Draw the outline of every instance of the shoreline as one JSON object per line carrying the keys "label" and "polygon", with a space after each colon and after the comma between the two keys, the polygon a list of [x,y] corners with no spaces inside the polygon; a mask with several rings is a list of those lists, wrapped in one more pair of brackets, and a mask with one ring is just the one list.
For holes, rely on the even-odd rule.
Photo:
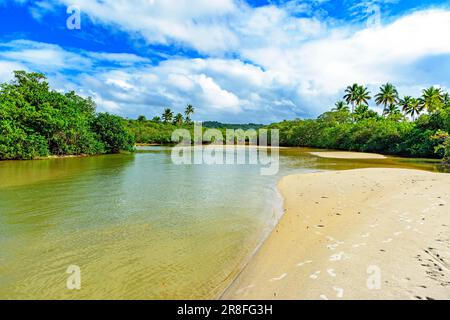
{"label": "shoreline", "polygon": [[311,155],[316,156],[321,158],[334,159],[358,159],[365,160],[363,159],[372,160],[376,159],[380,160],[387,159],[389,158],[387,156],[375,153],[356,152],[344,151],[323,151],[319,152],[309,152]]}
{"label": "shoreline", "polygon": [[[450,175],[405,169],[360,169],[344,171],[329,171],[286,176],[277,184],[284,199],[284,214],[275,228],[226,290],[219,298],[232,300],[283,299],[294,300],[349,299],[450,299],[450,239],[444,236],[450,234],[450,218],[448,214],[450,199]],[[368,288],[368,283],[380,272],[380,289]]]}

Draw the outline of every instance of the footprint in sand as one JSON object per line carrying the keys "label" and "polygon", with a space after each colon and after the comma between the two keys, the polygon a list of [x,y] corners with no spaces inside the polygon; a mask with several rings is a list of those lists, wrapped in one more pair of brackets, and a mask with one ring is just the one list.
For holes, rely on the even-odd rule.
{"label": "footprint in sand", "polygon": [[410,230],[412,227],[409,225],[405,227],[405,230]]}
{"label": "footprint in sand", "polygon": [[381,242],[386,244],[389,243],[390,243],[394,240],[392,238],[388,238],[390,239],[387,239]]}
{"label": "footprint in sand", "polygon": [[327,245],[327,248],[330,250],[334,250],[332,251],[336,250],[339,245],[340,244],[330,244],[332,245]]}
{"label": "footprint in sand", "polygon": [[332,277],[336,277],[336,273],[334,269],[327,269],[327,273]]}
{"label": "footprint in sand", "polygon": [[370,225],[370,228],[374,228],[373,229],[378,227],[380,225],[378,224],[377,224]]}
{"label": "footprint in sand", "polygon": [[284,274],[279,277],[270,279],[271,282],[279,281],[285,279],[288,274],[286,273]]}
{"label": "footprint in sand", "polygon": [[343,298],[344,296],[344,289],[336,287],[334,287],[333,290],[336,291],[336,296],[339,298]]}
{"label": "footprint in sand", "polygon": [[367,233],[360,236],[363,238],[367,238],[370,237],[370,233]]}
{"label": "footprint in sand", "polygon": [[332,255],[331,257],[330,255],[330,261],[340,261],[346,258],[345,254],[344,252],[340,252],[340,253]]}
{"label": "footprint in sand", "polygon": [[394,235],[394,236],[398,237],[399,236],[404,232],[401,231],[397,231],[399,232],[395,232]]}
{"label": "footprint in sand", "polygon": [[240,289],[235,293],[239,294],[244,293],[251,289],[255,287],[255,285],[253,284],[251,285],[250,285],[246,287]]}
{"label": "footprint in sand", "polygon": [[314,261],[309,260],[308,261],[302,262],[297,264],[297,267],[301,267],[308,264],[310,264]]}
{"label": "footprint in sand", "polygon": [[318,279],[321,272],[322,271],[319,271],[315,272],[316,273],[310,275],[310,278],[314,280],[317,280]]}

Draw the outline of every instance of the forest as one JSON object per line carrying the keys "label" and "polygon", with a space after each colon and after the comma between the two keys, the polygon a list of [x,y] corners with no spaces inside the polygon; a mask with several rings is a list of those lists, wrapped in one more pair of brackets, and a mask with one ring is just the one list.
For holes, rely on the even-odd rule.
{"label": "forest", "polygon": [[[156,116],[149,121],[144,115],[135,120],[127,119],[107,113],[97,113],[94,101],[90,98],[84,98],[73,92],[63,93],[51,90],[44,74],[16,71],[12,82],[0,84],[0,160],[36,159],[51,156],[82,155],[93,155],[126,152],[133,152],[136,143],[147,144],[171,144],[172,131],[181,128],[193,131],[193,122],[191,118],[195,111],[193,105],[187,105],[184,114],[173,112],[171,108],[166,108],[161,116]],[[376,104],[383,107],[383,113],[379,114],[369,107],[371,95],[367,88],[357,84],[347,87],[343,100],[337,102],[334,108],[315,119],[298,119],[272,124],[264,128],[280,130],[280,146],[310,147],[341,150],[370,152],[420,158],[443,158],[445,162],[450,163],[450,95],[439,88],[432,87],[424,90],[419,98],[407,96],[401,98],[395,86],[387,82],[374,97]],[[229,125],[216,122],[206,122],[205,128],[217,128],[225,133],[225,129],[260,129],[263,125],[253,124]]]}
{"label": "forest", "polygon": [[33,159],[51,156],[82,155],[92,155],[134,151],[135,137],[127,130],[121,117],[106,113],[97,113],[94,101],[90,98],[82,98],[74,92],[62,93],[51,90],[45,76],[39,73],[28,73],[24,71],[16,71],[12,82],[0,84],[0,160],[19,160]]}

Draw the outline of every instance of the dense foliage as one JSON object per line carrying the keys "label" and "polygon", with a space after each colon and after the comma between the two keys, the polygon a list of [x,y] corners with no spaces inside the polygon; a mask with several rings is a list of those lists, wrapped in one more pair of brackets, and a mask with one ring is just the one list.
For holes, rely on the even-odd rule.
{"label": "dense foliage", "polygon": [[207,128],[224,129],[228,129],[237,130],[241,129],[245,131],[248,130],[256,130],[260,129],[264,127],[264,125],[260,124],[248,123],[250,124],[230,124],[222,123],[215,121],[207,121],[203,122],[203,127]]}
{"label": "dense foliage", "polygon": [[[37,73],[28,73],[19,70],[11,83],[0,84],[0,159],[30,159],[52,155],[91,155],[133,150],[135,142],[146,144],[172,144],[172,134],[177,129],[188,129],[193,137],[194,126],[191,117],[195,110],[191,104],[186,107],[184,114],[174,114],[170,108],[165,109],[162,115],[148,121],[144,115],[135,120],[125,120],[121,117],[104,113],[96,113],[95,103],[89,98],[83,98],[72,92],[63,94],[50,89],[44,75]],[[367,88],[356,84],[348,87],[345,92],[344,101],[339,101],[331,111],[325,113],[315,120],[301,120],[285,121],[267,127],[280,130],[280,144],[284,146],[297,146],[372,152],[417,157],[443,157],[446,162],[450,162],[450,95],[435,87],[424,90],[420,99],[407,96],[401,99],[395,86],[389,83],[380,87],[380,91],[375,97],[375,103],[384,107],[383,116],[368,107],[368,103],[372,98]],[[216,122],[205,122],[204,129],[212,128],[219,129],[225,138],[225,129],[258,129],[262,126],[256,124],[238,125],[229,125]]]}
{"label": "dense foliage", "polygon": [[[174,116],[173,111],[169,108],[165,109],[161,117],[156,116],[151,120],[147,120],[146,116],[139,116],[137,120],[128,120],[126,123],[127,128],[135,137],[138,144],[169,144],[173,143],[172,138],[172,133],[177,129],[185,129],[189,131],[193,139],[194,135],[194,125],[191,119],[191,115],[195,112],[195,108],[191,105],[188,105],[185,110],[184,117],[180,112]],[[203,133],[208,129],[217,129],[221,132],[223,137],[226,138],[226,129],[238,130],[240,129],[246,131],[252,129],[256,130],[262,128],[264,125],[252,124],[226,124],[214,121],[202,122]]]}
{"label": "dense foliage", "polygon": [[122,150],[131,152],[134,148],[134,139],[125,128],[121,118],[107,114],[97,114],[95,110],[95,103],[89,98],[85,99],[72,92],[63,94],[50,89],[44,75],[37,73],[27,73],[23,71],[16,71],[14,80],[10,83],[1,84],[0,89],[0,159],[31,159],[53,155],[59,156],[68,155],[89,155],[118,152]]}
{"label": "dense foliage", "polygon": [[[317,120],[302,120],[286,121],[272,125],[268,128],[280,129],[280,144],[286,146],[296,146],[383,153],[387,154],[418,157],[443,157],[448,160],[450,156],[450,142],[449,138],[450,126],[450,101],[447,94],[436,88],[427,89],[423,91],[423,96],[417,99],[409,97],[400,100],[396,89],[392,84],[386,84],[380,88],[380,92],[376,97],[376,103],[384,106],[383,116],[370,109],[367,104],[371,98],[367,89],[356,84],[347,88],[345,98],[346,102],[339,101],[333,110],[322,115]],[[403,108],[404,116],[400,110],[399,106]]]}
{"label": "dense foliage", "polygon": [[131,133],[135,136],[137,143],[142,144],[172,144],[172,133],[177,129],[186,129],[190,131],[193,137],[193,124],[181,124],[177,125],[170,122],[166,123],[162,122],[157,119],[153,120],[144,120],[129,120],[126,122],[126,126]]}

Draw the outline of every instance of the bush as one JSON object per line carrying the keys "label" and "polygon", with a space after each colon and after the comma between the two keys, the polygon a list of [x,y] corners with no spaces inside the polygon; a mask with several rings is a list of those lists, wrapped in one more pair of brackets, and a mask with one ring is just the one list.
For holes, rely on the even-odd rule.
{"label": "bush", "polygon": [[91,98],[83,98],[72,92],[64,94],[50,90],[44,75],[36,73],[28,73],[21,71],[16,71],[14,81],[0,85],[0,159],[30,159],[52,155],[71,155],[113,153],[123,150],[132,151],[133,138],[124,127],[122,117],[97,115],[95,111],[95,104]]}

